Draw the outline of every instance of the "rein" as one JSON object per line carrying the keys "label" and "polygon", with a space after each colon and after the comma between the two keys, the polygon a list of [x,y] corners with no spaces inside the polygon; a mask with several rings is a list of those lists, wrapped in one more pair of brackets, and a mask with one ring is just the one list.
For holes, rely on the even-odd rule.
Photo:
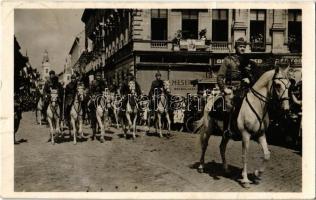
{"label": "rein", "polygon": [[[81,102],[78,98],[78,95],[76,95],[76,96],[73,107],[78,116],[82,116],[83,115],[78,113],[80,113],[82,109],[81,106]],[[76,106],[75,105],[76,102],[78,106]],[[75,108],[77,107],[77,109]]]}
{"label": "rein", "polygon": [[58,115],[57,108],[58,107],[59,107],[56,101],[56,106],[52,106],[51,102],[50,104],[50,108],[52,112],[53,116],[54,119],[55,114],[59,119],[60,117],[60,115]]}
{"label": "rein", "polygon": [[[274,88],[274,83],[272,83],[268,94],[270,94],[269,97],[263,95],[252,88],[250,88],[250,92],[260,101],[265,103],[266,104],[267,104],[272,100],[271,95],[271,91],[274,91],[275,87]],[[248,97],[249,91],[246,95],[246,101],[252,111],[256,116],[256,117],[259,122],[259,128],[257,132],[255,133],[258,133],[261,129],[265,117],[268,112],[268,108],[266,108],[261,118],[255,109],[251,104],[249,101]],[[289,87],[287,85],[286,88],[283,92],[280,99],[278,100],[281,101],[287,100],[290,98],[283,98],[283,96],[285,92]],[[275,77],[277,73],[275,71],[274,77],[273,75],[272,81],[276,80],[276,79],[280,80],[285,86],[285,83],[281,80],[286,78],[277,78]],[[264,127],[265,131],[267,127]]]}

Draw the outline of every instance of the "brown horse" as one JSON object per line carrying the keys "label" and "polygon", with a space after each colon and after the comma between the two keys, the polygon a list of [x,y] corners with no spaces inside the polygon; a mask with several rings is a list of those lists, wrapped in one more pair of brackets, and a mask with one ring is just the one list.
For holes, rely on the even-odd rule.
{"label": "brown horse", "polygon": [[[269,124],[269,117],[267,112],[268,104],[273,101],[279,103],[284,111],[289,109],[289,100],[288,91],[290,84],[287,74],[289,66],[286,68],[278,68],[265,72],[258,80],[248,92],[243,100],[238,116],[237,121],[238,130],[234,130],[240,132],[242,136],[242,153],[243,167],[241,183],[244,187],[249,187],[250,182],[247,173],[247,157],[249,148],[250,138],[252,136],[257,137],[263,151],[263,162],[259,170],[255,170],[255,175],[260,176],[264,171],[266,162],[270,159],[270,153],[266,139],[265,132]],[[204,111],[204,115],[196,124],[199,131],[202,151],[198,171],[203,173],[204,165],[204,158],[210,136],[214,130],[214,126],[220,127],[223,133],[223,129],[221,121],[213,118],[209,115],[213,105],[214,99],[219,97],[215,97],[210,97]],[[228,172],[228,167],[225,155],[227,145],[230,138],[224,134],[220,145],[220,149],[223,165],[225,172]],[[232,98],[225,98],[228,99],[228,108]]]}

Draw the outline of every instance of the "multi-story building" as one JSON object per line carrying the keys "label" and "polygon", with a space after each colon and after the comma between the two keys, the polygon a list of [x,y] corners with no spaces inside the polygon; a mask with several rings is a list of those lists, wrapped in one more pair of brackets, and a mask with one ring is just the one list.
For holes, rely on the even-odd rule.
{"label": "multi-story building", "polygon": [[193,79],[208,79],[210,83],[215,83],[216,72],[221,64],[225,56],[234,53],[234,41],[241,37],[248,41],[247,50],[248,55],[262,68],[273,67],[275,60],[282,58],[291,59],[292,66],[301,67],[302,33],[302,15],[301,10],[270,9],[266,10],[262,9],[145,9],[141,10],[135,9],[85,9],[81,20],[85,23],[86,47],[92,49],[92,55],[87,63],[89,67],[87,71],[91,70],[96,71],[101,70],[109,83],[118,84],[125,78],[128,72],[134,73],[144,92],[147,93],[155,74],[158,70],[162,73],[163,79],[171,80],[171,88],[173,93],[183,94],[196,91],[197,87],[190,84]]}

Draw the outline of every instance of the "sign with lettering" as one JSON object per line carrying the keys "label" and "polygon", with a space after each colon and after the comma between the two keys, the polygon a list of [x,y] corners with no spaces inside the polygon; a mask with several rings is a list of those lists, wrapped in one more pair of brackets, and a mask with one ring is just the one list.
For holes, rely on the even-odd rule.
{"label": "sign with lettering", "polygon": [[180,49],[187,49],[189,51],[196,51],[196,49],[203,48],[205,47],[205,40],[188,39],[186,40],[180,40]]}
{"label": "sign with lettering", "polygon": [[196,94],[197,92],[197,85],[194,85],[190,82],[193,80],[197,79],[201,79],[206,78],[207,74],[207,72],[184,71],[183,71],[171,71],[170,74],[170,87],[172,94],[184,95],[184,97],[187,93]]}
{"label": "sign with lettering", "polygon": [[289,55],[287,56],[282,56],[281,58],[277,58],[276,61],[276,62],[280,62],[289,61],[291,66],[300,66],[301,68],[302,64],[302,60],[301,56],[293,56]]}

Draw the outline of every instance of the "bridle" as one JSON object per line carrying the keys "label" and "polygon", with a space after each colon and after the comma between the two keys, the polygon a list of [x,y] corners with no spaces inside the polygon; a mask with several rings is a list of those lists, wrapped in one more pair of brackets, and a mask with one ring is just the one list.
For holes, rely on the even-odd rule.
{"label": "bridle", "polygon": [[[81,107],[82,100],[80,100],[79,95],[79,94],[77,91],[75,98],[73,107],[78,116],[82,116],[82,114],[80,114],[80,113],[82,109],[82,105]],[[75,106],[75,103],[77,103],[77,106]]]}
{"label": "bridle", "polygon": [[[53,119],[55,115],[59,118],[60,116],[58,113],[58,108],[59,106],[57,102],[58,95],[55,97],[51,96],[50,101],[50,105],[49,105],[53,115]],[[53,102],[55,102],[55,106],[52,105]]]}
{"label": "bridle", "polygon": [[[290,86],[290,81],[287,85],[283,80],[287,80],[287,78],[285,77],[276,77],[276,76],[278,73],[277,69],[272,79],[272,83],[268,94],[270,94],[271,95],[265,96],[263,95],[258,92],[252,87],[250,88],[250,92],[260,101],[266,104],[267,104],[272,101],[275,95],[274,94],[276,93],[275,89],[275,80],[279,80],[285,87],[285,88],[280,97],[281,98],[277,98],[278,102],[281,103],[284,101],[289,101],[290,98],[288,97],[283,97],[286,90],[288,90]],[[259,122],[259,128],[257,132],[260,131],[265,117],[268,111],[268,108],[266,108],[261,118],[255,109],[251,104],[249,101],[248,97],[248,93],[247,92],[245,99],[246,97],[246,101],[250,108],[256,116]],[[267,128],[265,127],[264,127],[265,129]]]}

